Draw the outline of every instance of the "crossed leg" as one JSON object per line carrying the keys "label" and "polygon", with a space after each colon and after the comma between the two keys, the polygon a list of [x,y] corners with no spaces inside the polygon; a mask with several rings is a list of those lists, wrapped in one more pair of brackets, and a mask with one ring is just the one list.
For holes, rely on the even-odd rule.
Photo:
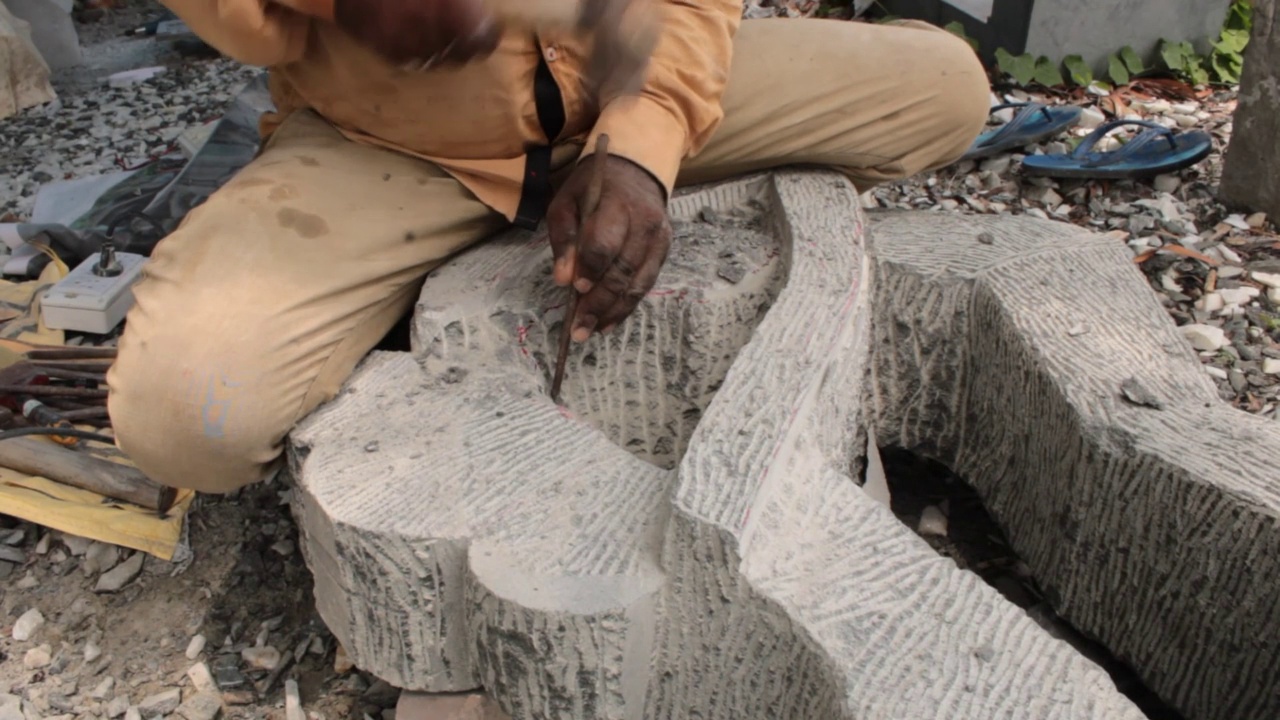
{"label": "crossed leg", "polygon": [[[279,462],[284,439],[296,422],[334,396],[359,361],[413,304],[426,274],[453,253],[502,229],[506,223],[439,168],[414,158],[351,143],[312,112],[293,113],[275,133],[260,156],[196,210],[156,248],[140,282],[109,380],[109,406],[120,446],[149,476],[164,484],[222,493],[265,478]],[[684,165],[679,183],[701,183],[782,165],[823,165],[845,171],[861,189],[948,163],[960,155],[981,129],[988,106],[986,76],[967,45],[945,32],[919,25],[879,26],[829,21],[759,20],[742,23],[724,105],[725,121],[704,151]]]}

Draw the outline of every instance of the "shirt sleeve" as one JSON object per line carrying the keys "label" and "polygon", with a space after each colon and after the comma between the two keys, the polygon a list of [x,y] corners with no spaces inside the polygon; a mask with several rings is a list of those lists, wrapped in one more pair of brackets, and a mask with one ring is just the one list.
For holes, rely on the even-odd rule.
{"label": "shirt sleeve", "polygon": [[221,53],[246,64],[267,67],[286,63],[299,59],[305,50],[306,41],[312,19],[332,20],[334,0],[162,0],[163,4],[182,20],[198,36]]}
{"label": "shirt sleeve", "polygon": [[587,139],[584,156],[593,153],[599,134],[609,135],[608,153],[635,162],[655,177],[669,196],[683,160],[701,150],[722,121],[723,113],[720,102],[728,81],[734,39],[742,17],[742,0],[662,0],[659,10],[663,25],[651,62],[646,83],[639,95],[620,98],[605,106]]}

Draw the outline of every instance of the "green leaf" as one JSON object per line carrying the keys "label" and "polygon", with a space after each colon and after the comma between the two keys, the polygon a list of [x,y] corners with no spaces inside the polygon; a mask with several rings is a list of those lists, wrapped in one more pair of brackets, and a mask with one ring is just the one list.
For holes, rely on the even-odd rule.
{"label": "green leaf", "polygon": [[1064,85],[1065,81],[1059,67],[1059,64],[1051,60],[1047,57],[1041,56],[1036,61],[1034,73],[1034,80],[1044,86],[1051,87]]}
{"label": "green leaf", "polygon": [[1177,43],[1162,41],[1160,48],[1160,56],[1168,69],[1175,72],[1188,73],[1190,64],[1188,58],[1195,55],[1193,48],[1186,41]]}
{"label": "green leaf", "polygon": [[1214,73],[1219,81],[1228,84],[1238,84],[1240,81],[1240,75],[1242,68],[1242,64],[1237,62],[1232,56],[1224,55],[1215,53],[1211,59],[1211,63]]}
{"label": "green leaf", "polygon": [[1243,52],[1249,42],[1250,36],[1248,32],[1243,30],[1223,30],[1218,41],[1214,43],[1214,48],[1224,53],[1234,54],[1238,54]]}
{"label": "green leaf", "polygon": [[1252,18],[1253,12],[1252,3],[1247,0],[1237,0],[1231,4],[1224,26],[1225,28],[1233,30],[1243,30],[1247,32],[1252,29]]}
{"label": "green leaf", "polygon": [[1063,62],[1073,82],[1080,87],[1087,87],[1093,82],[1094,78],[1092,70],[1080,55],[1071,55],[1064,58]]}
{"label": "green leaf", "polygon": [[946,25],[944,29],[962,39],[966,41],[976,53],[979,49],[979,44],[977,40],[967,35],[962,23],[958,21],[953,21]]}
{"label": "green leaf", "polygon": [[1131,46],[1125,46],[1119,52],[1119,59],[1120,59],[1130,75],[1136,75],[1142,73],[1145,69],[1141,59]]}
{"label": "green leaf", "polygon": [[1001,72],[1011,76],[1019,85],[1027,85],[1033,81],[1036,71],[1036,62],[1033,56],[1027,53],[1021,56],[1014,56],[1003,48],[998,48],[995,54],[998,66]]}
{"label": "green leaf", "polygon": [[1108,75],[1117,86],[1129,84],[1130,80],[1130,74],[1124,62],[1116,54],[1109,57]]}
{"label": "green leaf", "polygon": [[1188,74],[1192,85],[1203,85],[1209,83],[1211,79],[1208,70],[1201,65],[1196,64],[1189,68]]}

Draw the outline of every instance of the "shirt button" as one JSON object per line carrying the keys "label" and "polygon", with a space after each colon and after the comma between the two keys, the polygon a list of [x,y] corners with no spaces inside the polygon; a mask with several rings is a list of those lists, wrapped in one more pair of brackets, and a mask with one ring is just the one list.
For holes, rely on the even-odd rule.
{"label": "shirt button", "polygon": [[552,46],[545,49],[545,59],[549,62],[555,62],[558,58],[558,48]]}

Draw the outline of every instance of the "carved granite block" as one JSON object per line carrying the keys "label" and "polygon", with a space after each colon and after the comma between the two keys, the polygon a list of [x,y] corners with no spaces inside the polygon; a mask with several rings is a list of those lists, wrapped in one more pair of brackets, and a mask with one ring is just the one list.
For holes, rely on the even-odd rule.
{"label": "carved granite block", "polygon": [[838,174],[797,172],[759,176],[690,191],[672,200],[680,238],[654,292],[618,331],[573,348],[560,408],[546,396],[566,294],[552,285],[546,239],[513,231],[464,253],[428,277],[416,313],[413,353],[375,355],[362,365],[341,396],[304,422],[289,442],[296,505],[321,614],[358,665],[408,690],[441,692],[483,688],[514,718],[761,718],[1141,718],[1101,669],[1055,638],[975,576],[938,555],[857,486],[865,453],[872,322],[873,275],[855,189]]}

